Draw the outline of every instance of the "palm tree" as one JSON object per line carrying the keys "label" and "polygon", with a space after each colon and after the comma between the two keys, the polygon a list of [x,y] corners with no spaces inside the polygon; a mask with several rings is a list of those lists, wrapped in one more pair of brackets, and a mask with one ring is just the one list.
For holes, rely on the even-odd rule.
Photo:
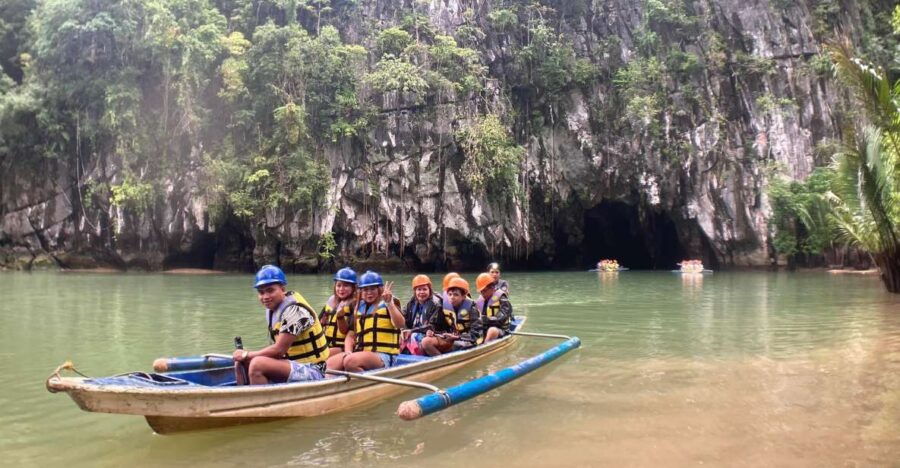
{"label": "palm tree", "polygon": [[839,237],[849,244],[858,246],[869,252],[881,272],[882,279],[889,292],[900,293],[900,108],[900,79],[892,86],[885,72],[853,57],[849,43],[830,45],[829,50],[837,75],[863,110],[866,122],[848,131],[845,147],[835,155],[833,165],[836,175],[828,197],[832,205],[832,219],[837,227]]}

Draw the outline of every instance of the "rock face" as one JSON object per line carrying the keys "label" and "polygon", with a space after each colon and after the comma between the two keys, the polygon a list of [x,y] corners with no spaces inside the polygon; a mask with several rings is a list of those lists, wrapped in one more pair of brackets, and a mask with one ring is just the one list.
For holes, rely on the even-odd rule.
{"label": "rock face", "polygon": [[[201,157],[190,154],[180,175],[168,181],[164,199],[142,216],[113,211],[121,208],[91,206],[84,197],[93,182],[119,182],[122,176],[113,165],[86,157],[80,164],[44,160],[38,168],[10,162],[0,175],[0,263],[17,269],[54,263],[66,267],[107,266],[150,269],[189,267],[247,270],[272,261],[299,272],[326,269],[343,262],[388,269],[478,269],[493,258],[518,267],[584,267],[607,255],[631,267],[668,268],[683,257],[699,257],[714,267],[770,264],[772,259],[765,187],[775,168],[794,178],[804,178],[817,165],[816,144],[838,136],[840,96],[831,80],[812,67],[821,52],[812,1],[709,0],[685,2],[687,11],[699,20],[694,38],[676,34],[677,27],[651,23],[662,41],[679,41],[676,48],[701,60],[683,79],[664,78],[665,106],[651,119],[654,130],[626,120],[614,71],[636,61],[648,15],[642,2],[613,0],[588,2],[560,23],[559,29],[574,46],[577,55],[593,62],[596,78],[553,99],[523,98],[502,86],[511,55],[503,36],[488,34],[477,47],[492,77],[483,99],[505,115],[540,114],[540,125],[517,125],[515,138],[526,149],[518,179],[523,195],[508,203],[477,196],[459,174],[464,157],[453,135],[478,114],[477,100],[461,96],[451,103],[407,107],[399,96],[383,96],[381,117],[364,138],[332,145],[327,152],[333,176],[325,205],[310,213],[272,212],[257,223],[230,218],[211,224],[208,206],[194,174]],[[347,41],[367,36],[372,24],[396,25],[403,2],[396,0],[361,0],[354,15],[336,24]],[[488,7],[482,1],[434,0],[427,4],[427,14],[438,29],[451,33]],[[333,231],[338,259],[330,263],[316,257],[319,236]],[[845,24],[857,25],[859,14],[852,5],[843,12]]]}

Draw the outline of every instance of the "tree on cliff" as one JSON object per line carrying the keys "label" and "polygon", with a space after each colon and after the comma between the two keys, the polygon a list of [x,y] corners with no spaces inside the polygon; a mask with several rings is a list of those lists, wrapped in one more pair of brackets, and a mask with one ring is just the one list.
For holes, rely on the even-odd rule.
{"label": "tree on cliff", "polygon": [[832,185],[833,219],[843,240],[867,250],[881,271],[882,279],[889,292],[900,293],[900,107],[900,79],[892,84],[887,71],[869,65],[854,57],[848,44],[833,45],[830,50],[837,74],[864,111],[867,122],[859,128],[851,129],[844,149],[835,156],[834,167],[837,173]]}

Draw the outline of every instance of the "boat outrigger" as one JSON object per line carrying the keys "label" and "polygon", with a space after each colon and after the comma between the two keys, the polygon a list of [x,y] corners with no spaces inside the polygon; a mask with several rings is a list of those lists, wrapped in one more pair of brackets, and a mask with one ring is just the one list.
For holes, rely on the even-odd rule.
{"label": "boat outrigger", "polygon": [[[296,417],[312,417],[355,408],[386,398],[413,387],[429,390],[436,400],[428,400],[420,406],[408,401],[406,411],[400,411],[404,419],[410,419],[442,409],[501,385],[551,361],[581,344],[578,338],[559,335],[547,335],[521,332],[526,318],[516,316],[511,325],[512,333],[500,339],[468,349],[434,357],[407,355],[399,355],[394,366],[358,374],[328,371],[330,377],[320,381],[248,386],[236,386],[232,363],[226,356],[218,355],[171,359],[167,361],[168,372],[135,372],[100,378],[59,376],[62,369],[71,367],[60,366],[46,381],[47,388],[51,393],[66,392],[84,411],[139,415],[144,416],[154,432],[163,434]],[[443,391],[427,383],[483,358],[501,352],[522,335],[566,339],[564,343],[515,366]]]}

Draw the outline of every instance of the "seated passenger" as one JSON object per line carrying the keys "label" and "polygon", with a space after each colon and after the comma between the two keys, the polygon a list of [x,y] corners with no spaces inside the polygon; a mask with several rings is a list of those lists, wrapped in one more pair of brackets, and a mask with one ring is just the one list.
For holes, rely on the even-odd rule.
{"label": "seated passenger", "polygon": [[473,301],[467,297],[469,293],[469,284],[463,278],[457,277],[450,280],[443,304],[444,312],[454,315],[456,323],[456,335],[445,338],[453,340],[453,350],[465,349],[480,343],[482,328],[480,315],[476,309]]}
{"label": "seated passenger", "polygon": [[409,336],[404,337],[404,341],[413,340],[421,352],[416,354],[425,354],[429,356],[434,356],[451,351],[455,332],[455,315],[450,311],[444,310],[442,306],[442,299],[434,294],[430,278],[425,275],[417,275],[412,282],[414,295],[405,308],[406,330],[403,331]]}
{"label": "seated passenger", "polygon": [[356,306],[356,288],[357,276],[354,270],[346,267],[337,271],[334,277],[333,295],[328,298],[320,313],[320,321],[323,327],[331,356],[342,353],[344,349],[344,339],[350,328],[350,319]]}
{"label": "seated passenger", "polygon": [[282,270],[276,266],[266,265],[261,268],[255,276],[254,287],[257,289],[259,300],[266,309],[267,327],[271,342],[270,346],[257,351],[235,350],[233,356],[237,385],[279,383],[323,379],[323,365],[329,354],[322,328],[313,309],[305,299],[298,293],[286,291],[286,278]]}
{"label": "seated passenger", "polygon": [[480,297],[476,300],[475,305],[481,317],[485,343],[504,336],[508,334],[513,311],[512,306],[505,291],[498,289],[496,282],[489,273],[481,273],[476,280],[476,284]]}
{"label": "seated passenger", "polygon": [[500,278],[501,275],[499,263],[494,262],[489,264],[487,270],[490,275],[497,283],[497,288],[509,294],[509,284],[507,281]]}
{"label": "seated passenger", "polygon": [[392,282],[385,284],[380,275],[369,270],[357,280],[360,291],[360,301],[352,320],[354,324],[345,339],[345,352],[328,359],[328,369],[343,370],[357,372],[391,366],[400,348],[400,332],[405,324],[405,320],[392,294]]}

